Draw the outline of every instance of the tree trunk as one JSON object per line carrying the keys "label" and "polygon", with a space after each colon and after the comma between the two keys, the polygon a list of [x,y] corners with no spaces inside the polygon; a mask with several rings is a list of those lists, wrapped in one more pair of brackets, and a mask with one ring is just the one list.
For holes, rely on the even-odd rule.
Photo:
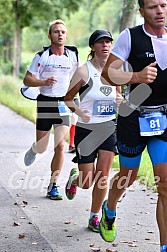
{"label": "tree trunk", "polygon": [[129,28],[135,25],[135,20],[137,9],[137,0],[124,0],[124,7],[121,20],[120,27],[120,32],[126,28]]}
{"label": "tree trunk", "polygon": [[9,61],[12,61],[12,44],[11,37],[9,36],[7,36],[3,39],[2,44],[2,51],[1,49],[2,53],[1,51],[2,55],[2,58],[5,63]]}
{"label": "tree trunk", "polygon": [[21,29],[18,24],[18,26],[16,26],[14,33],[14,46],[13,61],[13,75],[16,77],[18,77],[20,72],[21,58]]}
{"label": "tree trunk", "polygon": [[6,59],[9,59],[7,60],[12,61],[13,55],[12,56],[13,49],[12,51],[13,47],[12,41],[11,37],[8,37],[6,41],[7,48]]}

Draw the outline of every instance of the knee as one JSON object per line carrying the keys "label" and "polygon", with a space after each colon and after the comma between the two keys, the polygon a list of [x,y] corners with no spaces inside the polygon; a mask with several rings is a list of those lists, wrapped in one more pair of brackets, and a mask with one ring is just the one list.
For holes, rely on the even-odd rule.
{"label": "knee", "polygon": [[95,184],[97,184],[98,188],[103,189],[107,187],[108,183],[108,179],[109,175],[108,172],[102,171],[101,172],[96,174],[95,179]]}
{"label": "knee", "polygon": [[81,173],[78,178],[78,186],[83,189],[88,189],[92,186],[93,182],[93,179],[90,177],[83,177],[82,178]]}
{"label": "knee", "polygon": [[79,187],[83,189],[89,189],[92,185],[92,181],[86,180],[88,181],[80,181],[79,183]]}
{"label": "knee", "polygon": [[157,188],[159,196],[167,199],[167,178],[163,179],[161,179],[157,184]]}
{"label": "knee", "polygon": [[60,143],[54,148],[56,149],[54,149],[56,153],[56,151],[60,152],[64,152],[65,143]]}
{"label": "knee", "polygon": [[98,171],[95,175],[97,178],[102,179],[100,178],[107,179],[109,176],[109,169],[103,169],[102,171]]}

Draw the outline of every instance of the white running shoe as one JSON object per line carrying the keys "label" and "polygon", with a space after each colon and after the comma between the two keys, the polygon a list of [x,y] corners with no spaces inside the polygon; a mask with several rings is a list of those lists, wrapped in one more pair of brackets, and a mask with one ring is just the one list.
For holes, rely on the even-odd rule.
{"label": "white running shoe", "polygon": [[33,152],[32,147],[26,152],[26,153],[24,157],[24,162],[25,166],[29,166],[35,161],[36,157],[36,153]]}

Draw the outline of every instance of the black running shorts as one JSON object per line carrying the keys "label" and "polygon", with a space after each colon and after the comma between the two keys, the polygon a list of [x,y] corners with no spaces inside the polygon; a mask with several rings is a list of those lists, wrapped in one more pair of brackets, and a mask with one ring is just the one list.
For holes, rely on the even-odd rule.
{"label": "black running shorts", "polygon": [[61,116],[59,115],[58,106],[58,101],[63,101],[64,99],[64,97],[51,97],[45,96],[40,94],[37,98],[37,114],[36,129],[38,130],[45,131],[49,131],[54,124],[54,127],[64,125],[69,126],[70,124],[69,116]]}

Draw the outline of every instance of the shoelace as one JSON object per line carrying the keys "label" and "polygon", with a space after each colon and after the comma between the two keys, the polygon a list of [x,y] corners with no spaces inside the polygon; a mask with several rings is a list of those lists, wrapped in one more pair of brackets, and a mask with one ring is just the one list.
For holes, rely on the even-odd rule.
{"label": "shoelace", "polygon": [[53,185],[49,185],[48,190],[50,191],[54,189],[56,189],[60,186],[57,186],[54,182]]}
{"label": "shoelace", "polygon": [[56,188],[56,190],[59,186],[56,185],[56,183],[53,183],[52,188]]}
{"label": "shoelace", "polygon": [[107,226],[108,230],[112,230],[112,226],[115,220],[115,217],[111,219],[109,219],[106,215],[106,223],[108,227]]}

